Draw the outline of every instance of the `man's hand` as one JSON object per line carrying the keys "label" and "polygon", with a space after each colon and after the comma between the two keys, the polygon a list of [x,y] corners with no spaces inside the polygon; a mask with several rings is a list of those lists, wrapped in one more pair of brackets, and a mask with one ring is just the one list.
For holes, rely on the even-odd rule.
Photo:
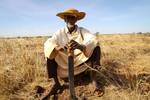
{"label": "man's hand", "polygon": [[85,46],[80,44],[74,40],[71,40],[68,45],[68,48],[69,46],[71,50],[79,49],[79,50],[83,51],[85,48]]}
{"label": "man's hand", "polygon": [[60,46],[56,46],[58,47],[55,47],[55,49],[58,53],[58,51],[63,51],[64,49],[64,48]]}

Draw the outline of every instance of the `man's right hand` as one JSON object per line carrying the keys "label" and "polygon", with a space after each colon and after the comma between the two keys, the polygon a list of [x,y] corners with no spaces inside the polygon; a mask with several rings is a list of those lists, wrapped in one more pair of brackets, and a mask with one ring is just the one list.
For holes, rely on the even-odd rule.
{"label": "man's right hand", "polygon": [[64,51],[64,48],[62,46],[59,46],[55,47],[55,50],[59,52],[60,51]]}

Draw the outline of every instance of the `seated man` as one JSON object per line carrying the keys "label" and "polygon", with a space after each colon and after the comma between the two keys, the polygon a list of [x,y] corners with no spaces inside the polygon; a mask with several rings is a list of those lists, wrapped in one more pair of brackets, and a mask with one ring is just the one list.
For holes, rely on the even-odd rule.
{"label": "seated man", "polygon": [[[55,83],[51,91],[53,91],[53,93],[56,93],[60,86],[59,79],[58,81],[58,77],[63,78],[67,78],[68,76],[68,67],[67,63],[68,63],[67,47],[68,43],[70,45],[72,50],[74,50],[74,75],[77,75],[84,72],[89,68],[83,64],[91,62],[92,66],[100,66],[100,57],[101,53],[100,48],[98,44],[98,39],[97,41],[95,35],[91,34],[88,30],[82,27],[78,27],[76,24],[76,22],[84,18],[85,17],[85,13],[83,12],[79,12],[78,10],[74,9],[69,9],[65,11],[58,13],[57,16],[64,20],[66,24],[66,27],[59,30],[55,33],[53,34],[52,38],[50,38],[45,42],[44,47],[44,51],[45,55],[47,58],[47,66],[48,74],[49,78],[53,78],[55,82]],[[98,83],[96,79],[96,72],[93,72],[92,75],[93,83],[95,87],[95,91],[99,91]]]}

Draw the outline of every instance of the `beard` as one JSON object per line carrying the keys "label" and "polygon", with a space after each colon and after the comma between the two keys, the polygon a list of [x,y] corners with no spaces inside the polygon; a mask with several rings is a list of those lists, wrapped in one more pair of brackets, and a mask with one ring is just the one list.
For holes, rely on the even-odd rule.
{"label": "beard", "polygon": [[67,27],[69,28],[73,28],[75,25],[76,24],[67,23]]}

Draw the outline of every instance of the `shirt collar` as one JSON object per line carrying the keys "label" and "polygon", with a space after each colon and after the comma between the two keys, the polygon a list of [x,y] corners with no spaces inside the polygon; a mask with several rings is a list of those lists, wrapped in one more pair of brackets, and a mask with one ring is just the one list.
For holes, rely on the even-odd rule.
{"label": "shirt collar", "polygon": [[[65,26],[65,31],[67,34],[71,34],[70,33],[67,26]],[[75,24],[75,28],[72,33],[73,33],[77,32],[78,28],[77,24],[76,26]]]}

